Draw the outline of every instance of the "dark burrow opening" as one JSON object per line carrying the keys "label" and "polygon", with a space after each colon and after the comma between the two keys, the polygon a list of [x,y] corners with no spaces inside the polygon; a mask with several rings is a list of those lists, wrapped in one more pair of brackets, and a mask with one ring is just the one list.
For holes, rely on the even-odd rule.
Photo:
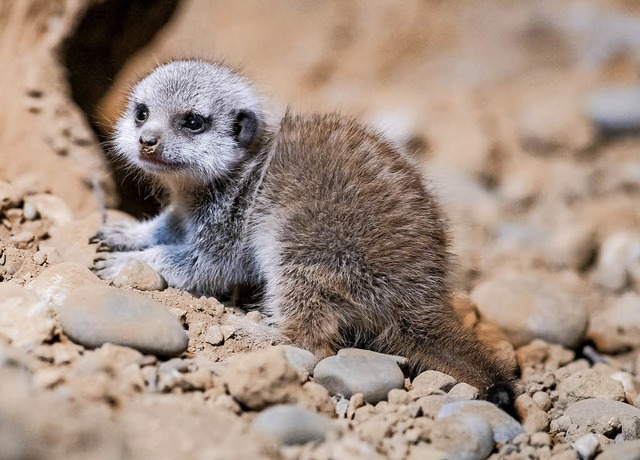
{"label": "dark burrow opening", "polygon": [[[177,0],[106,0],[90,4],[72,34],[63,43],[60,52],[61,62],[66,68],[73,100],[85,114],[99,140],[104,144],[110,137],[109,128],[100,124],[95,116],[97,104],[108,92],[127,61],[137,52],[151,42],[156,35],[175,15],[181,2]],[[152,195],[150,184],[127,172],[123,165],[106,155],[106,159],[113,176],[120,199],[119,209],[138,217],[148,216],[156,213],[159,208],[158,200]]]}

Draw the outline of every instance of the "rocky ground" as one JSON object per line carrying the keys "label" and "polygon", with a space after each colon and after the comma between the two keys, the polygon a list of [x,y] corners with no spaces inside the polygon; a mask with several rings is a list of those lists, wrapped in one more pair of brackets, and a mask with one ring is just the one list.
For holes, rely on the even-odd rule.
{"label": "rocky ground", "polygon": [[[482,9],[468,2],[366,2],[324,3],[184,2],[157,38],[130,61],[102,99],[79,110],[71,101],[51,96],[44,79],[29,80],[8,95],[16,116],[0,113],[0,380],[0,458],[110,458],[483,459],[640,459],[640,206],[640,10],[635,2],[483,2]],[[159,58],[190,55],[218,55],[245,66],[278,107],[286,100],[299,110],[340,109],[368,121],[421,160],[451,219],[457,259],[455,305],[464,322],[520,369],[517,420],[477,397],[477,388],[430,370],[410,382],[403,374],[404,359],[351,349],[319,362],[305,350],[270,343],[237,325],[263,322],[260,312],[239,310],[230,299],[198,298],[168,286],[159,274],[143,264],[131,266],[110,285],[89,271],[96,248],[88,242],[103,221],[101,189],[110,207],[118,202],[105,179],[102,188],[86,171],[103,168],[98,146],[87,127],[90,120],[102,136],[122,104],[122,89]],[[15,140],[19,128],[43,125],[28,139]],[[106,220],[131,217],[110,208]],[[141,210],[123,194],[121,208]],[[61,126],[45,123],[56,113]]]}

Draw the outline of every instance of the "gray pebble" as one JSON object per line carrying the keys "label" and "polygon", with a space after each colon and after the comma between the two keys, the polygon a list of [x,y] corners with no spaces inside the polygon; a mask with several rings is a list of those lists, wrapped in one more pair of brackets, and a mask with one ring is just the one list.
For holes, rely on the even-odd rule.
{"label": "gray pebble", "polygon": [[213,325],[208,328],[205,334],[204,341],[212,345],[216,346],[220,345],[224,343],[224,335],[219,325]]}
{"label": "gray pebble", "polygon": [[617,133],[640,130],[640,86],[634,85],[627,85],[623,86],[612,86],[593,93],[589,96],[588,103],[588,116],[597,127],[604,131]]}
{"label": "gray pebble", "polygon": [[339,350],[338,355],[325,358],[316,365],[313,376],[316,381],[326,387],[329,392],[334,395],[338,394],[348,398],[357,393],[362,393],[369,403],[374,404],[387,398],[387,394],[392,388],[404,388],[404,376],[397,362],[397,357],[382,354],[365,350],[349,349]]}
{"label": "gray pebble", "polygon": [[441,419],[455,415],[466,416],[478,416],[484,418],[489,424],[493,431],[493,438],[495,442],[505,443],[510,441],[518,435],[525,432],[522,425],[512,417],[490,402],[484,401],[458,401],[443,405],[439,411],[436,418]]}
{"label": "gray pebble", "polygon": [[256,431],[273,438],[286,445],[298,445],[313,441],[321,442],[325,439],[332,426],[331,421],[327,418],[295,405],[275,405],[261,412],[256,418],[253,423],[252,428]]}
{"label": "gray pebble", "polygon": [[447,458],[453,460],[484,460],[491,454],[494,444],[492,429],[489,423],[483,418],[478,416],[461,414],[438,420],[433,426],[430,436],[434,447],[440,450],[447,452]]}
{"label": "gray pebble", "polygon": [[508,274],[491,279],[480,284],[472,292],[471,297],[482,315],[499,326],[505,333],[514,346],[523,345],[536,338],[570,347],[575,346],[582,338],[587,327],[588,318],[585,303],[582,297],[569,292],[565,286],[549,278],[534,273]]}
{"label": "gray pebble", "polygon": [[589,460],[593,459],[597,450],[599,445],[599,441],[597,436],[593,433],[589,433],[584,435],[579,438],[572,444],[574,448],[579,455],[581,459],[585,460]]}
{"label": "gray pebble", "polygon": [[438,371],[428,370],[419,374],[412,382],[413,388],[412,392],[415,398],[432,394],[441,394],[452,389],[457,382],[453,377]]}
{"label": "gray pebble", "polygon": [[112,287],[94,286],[71,291],[63,302],[57,306],[58,319],[64,332],[73,340],[87,347],[98,347],[108,342],[133,348],[142,352],[164,356],[172,356],[180,354],[187,348],[188,338],[178,319],[162,304],[134,293],[123,291]]}
{"label": "gray pebble", "polygon": [[319,360],[315,355],[307,350],[289,345],[280,345],[276,348],[282,349],[289,363],[297,370],[306,372],[311,374]]}
{"label": "gray pebble", "polygon": [[113,280],[113,284],[118,287],[126,286],[145,291],[163,291],[168,287],[167,283],[163,276],[144,262],[137,260],[132,260],[124,266]]}

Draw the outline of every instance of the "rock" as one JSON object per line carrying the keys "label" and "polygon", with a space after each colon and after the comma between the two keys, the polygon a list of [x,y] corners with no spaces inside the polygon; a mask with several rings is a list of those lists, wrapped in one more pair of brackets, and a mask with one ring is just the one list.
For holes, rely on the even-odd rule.
{"label": "rock", "polygon": [[274,347],[258,351],[236,356],[230,363],[222,378],[230,394],[242,405],[251,410],[260,410],[273,404],[296,403],[302,399],[303,392],[297,371],[290,365],[283,351]]}
{"label": "rock", "polygon": [[560,151],[575,153],[583,152],[594,144],[595,132],[588,119],[581,114],[581,104],[570,96],[549,98],[533,105],[528,106],[526,110],[520,117],[518,121],[519,134],[521,143],[525,149],[537,154],[545,154]]}
{"label": "rock", "polygon": [[443,405],[437,414],[436,419],[443,419],[454,415],[467,416],[478,416],[484,418],[492,428],[493,432],[493,438],[495,442],[504,443],[509,442],[518,435],[525,432],[521,424],[509,415],[490,402],[484,401],[457,401]]}
{"label": "rock", "polygon": [[72,290],[56,309],[62,329],[71,339],[87,347],[95,348],[109,342],[119,345],[128,346],[143,352],[163,356],[171,356],[178,355],[187,349],[188,341],[187,335],[179,321],[164,305],[136,294],[110,287],[94,286]]}
{"label": "rock", "polygon": [[56,196],[49,194],[39,193],[25,197],[24,207],[25,211],[25,218],[27,218],[26,213],[27,208],[31,208],[34,216],[39,215],[50,220],[55,227],[69,223],[73,217],[72,213],[65,201]]}
{"label": "rock", "polygon": [[627,442],[617,443],[613,445],[606,447],[602,453],[597,458],[597,460],[640,460],[640,440]]}
{"label": "rock", "polygon": [[637,279],[640,275],[640,234],[632,232],[618,232],[612,234],[605,239],[600,249],[596,268],[593,274],[593,280],[602,288],[612,291],[619,291],[626,287],[630,282],[632,277]]}
{"label": "rock", "polygon": [[633,293],[627,293],[620,297],[614,300],[610,306],[602,310],[594,312],[591,319],[587,336],[593,341],[599,351],[607,353],[614,353],[623,351],[640,346],[640,295]]}
{"label": "rock", "polygon": [[221,329],[219,325],[213,325],[208,328],[205,334],[204,340],[208,343],[215,346],[222,345],[224,342],[224,336]]}
{"label": "rock", "polygon": [[640,130],[640,86],[634,85],[613,86],[596,91],[589,95],[588,102],[588,116],[595,125],[602,131],[617,133]]}
{"label": "rock", "polygon": [[506,274],[481,283],[472,292],[471,296],[483,316],[488,320],[498,325],[505,333],[514,346],[524,345],[535,338],[540,338],[549,342],[561,344],[568,347],[576,346],[583,337],[587,324],[587,313],[583,299],[579,296],[569,292],[560,284],[551,279],[533,273],[523,274]]}
{"label": "rock", "polygon": [[446,458],[453,460],[483,460],[487,458],[493,450],[494,444],[492,429],[490,425],[484,418],[477,416],[465,414],[466,415],[454,415],[437,421],[433,426],[430,435],[433,447],[447,453]]}
{"label": "rock", "polygon": [[[620,420],[631,417],[640,418],[640,409],[625,403],[608,399],[587,399],[570,404],[567,408],[564,415],[574,424],[581,428],[588,429],[593,432],[598,433],[608,433],[620,429]],[[618,425],[612,427],[612,421]]]}
{"label": "rock", "polygon": [[282,444],[287,445],[298,445],[313,441],[320,442],[324,441],[332,426],[330,419],[303,408],[293,405],[277,405],[269,408],[261,412],[253,422],[252,429],[262,434],[275,439]]}
{"label": "rock", "polygon": [[599,446],[599,441],[597,436],[593,433],[589,433],[578,438],[572,445],[582,460],[589,460],[593,459]]}
{"label": "rock", "polygon": [[515,408],[523,423],[524,428],[527,433],[536,433],[547,429],[549,425],[549,421],[548,416],[528,394],[522,394],[515,399]]}
{"label": "rock", "polygon": [[577,372],[560,381],[557,386],[561,398],[569,402],[573,402],[590,398],[600,398],[620,401],[624,401],[625,397],[625,392],[621,383],[613,379],[607,375],[594,369],[587,369]]}
{"label": "rock", "polygon": [[413,388],[411,392],[415,398],[426,396],[432,394],[439,394],[446,393],[456,385],[457,380],[446,374],[432,370],[428,370],[419,374],[412,382]]}
{"label": "rock", "polygon": [[392,388],[404,388],[404,376],[397,363],[398,357],[364,350],[352,349],[344,349],[339,351],[337,355],[325,358],[316,365],[313,376],[316,381],[324,386],[334,395],[341,395],[348,398],[357,393],[362,393],[369,403],[374,404],[387,398],[387,394]]}
{"label": "rock", "polygon": [[285,356],[289,362],[296,370],[306,372],[310,375],[312,372],[319,360],[315,355],[307,350],[289,345],[279,345],[278,348],[284,351]]}
{"label": "rock", "polygon": [[163,276],[144,262],[137,260],[130,260],[120,271],[113,280],[113,284],[118,287],[130,287],[144,291],[162,291],[168,287],[167,283]]}
{"label": "rock", "polygon": [[31,232],[27,230],[24,230],[10,237],[9,240],[12,243],[19,249],[24,249],[28,247],[35,239],[35,235]]}
{"label": "rock", "polygon": [[448,392],[448,396],[459,399],[466,400],[473,400],[477,398],[479,393],[478,389],[464,382],[462,382],[457,384]]}
{"label": "rock", "polygon": [[64,299],[69,291],[73,289],[89,285],[99,285],[100,281],[98,277],[87,268],[82,265],[71,262],[63,262],[49,267],[42,272],[38,277],[26,285],[27,289],[31,290],[39,295],[49,303],[53,305],[60,304]]}
{"label": "rock", "polygon": [[53,316],[53,312],[39,296],[21,286],[12,284],[2,283],[0,287],[0,333],[10,339],[13,346],[30,350],[52,338],[54,329],[56,324]]}

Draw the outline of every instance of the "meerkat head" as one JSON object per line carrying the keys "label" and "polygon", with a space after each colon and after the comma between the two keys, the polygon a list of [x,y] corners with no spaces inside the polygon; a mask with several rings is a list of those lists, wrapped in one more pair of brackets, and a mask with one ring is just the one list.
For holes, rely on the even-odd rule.
{"label": "meerkat head", "polygon": [[260,99],[248,81],[244,77],[221,65],[197,60],[180,60],[159,66],[137,84],[130,93],[126,110],[117,124],[114,142],[115,152],[123,157],[129,163],[158,176],[204,181],[225,177],[244,159],[251,153],[259,142],[265,129]]}

